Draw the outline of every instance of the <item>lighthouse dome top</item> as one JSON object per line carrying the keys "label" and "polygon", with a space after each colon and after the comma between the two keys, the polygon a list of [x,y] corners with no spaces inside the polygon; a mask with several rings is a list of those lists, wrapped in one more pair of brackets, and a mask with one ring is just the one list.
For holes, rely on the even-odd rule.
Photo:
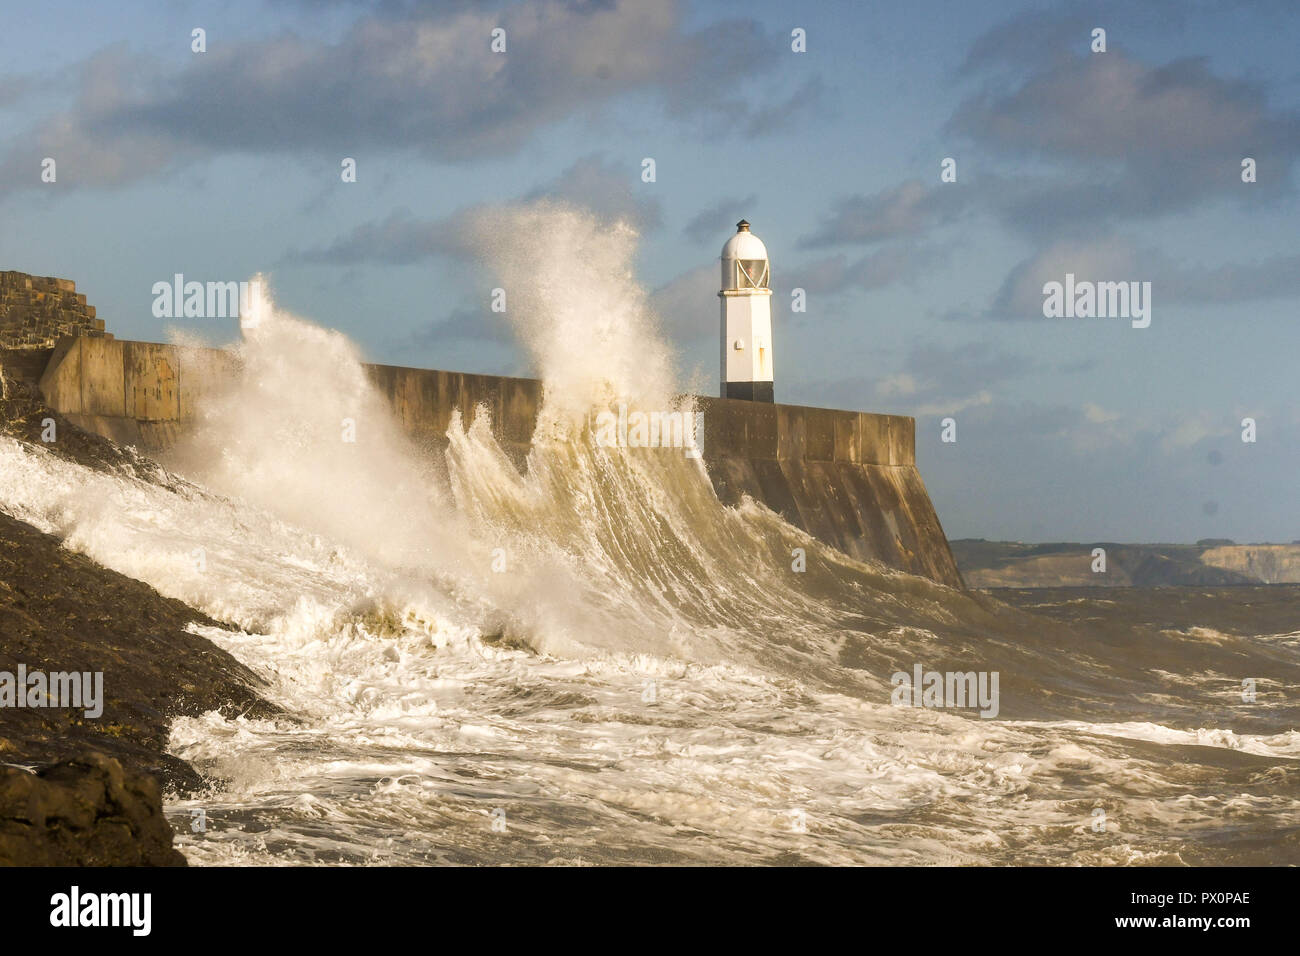
{"label": "lighthouse dome top", "polygon": [[721,257],[723,294],[769,295],[770,271],[767,251],[763,243],[749,231],[750,224],[742,219],[737,225],[737,231],[723,246]]}
{"label": "lighthouse dome top", "polygon": [[737,225],[737,232],[728,239],[722,248],[721,259],[744,259],[748,260],[767,259],[768,254],[764,243],[750,231],[750,225],[747,221],[742,219]]}

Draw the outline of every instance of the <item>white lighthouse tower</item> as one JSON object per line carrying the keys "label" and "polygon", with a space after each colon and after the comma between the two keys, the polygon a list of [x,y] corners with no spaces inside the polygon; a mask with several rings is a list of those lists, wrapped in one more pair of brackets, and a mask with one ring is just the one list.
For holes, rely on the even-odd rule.
{"label": "white lighthouse tower", "polygon": [[750,224],[742,219],[737,225],[737,231],[725,244],[721,252],[722,288],[718,294],[721,301],[721,397],[766,402],[774,402],[769,260],[764,244],[750,232]]}

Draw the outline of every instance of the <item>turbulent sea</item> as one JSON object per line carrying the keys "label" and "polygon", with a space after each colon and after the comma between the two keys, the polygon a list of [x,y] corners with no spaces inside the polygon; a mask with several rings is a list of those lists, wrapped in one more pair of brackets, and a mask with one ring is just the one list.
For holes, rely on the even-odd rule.
{"label": "turbulent sea", "polygon": [[[174,722],[170,749],[216,781],[209,791],[167,805],[191,864],[1300,864],[1300,588],[963,593],[843,557],[754,503],[721,507],[700,462],[670,450],[599,448],[582,416],[593,404],[624,396],[665,408],[675,390],[648,308],[604,277],[626,274],[632,237],[610,243],[584,216],[536,209],[560,250],[590,253],[542,262],[512,248],[484,250],[506,281],[559,274],[510,304],[547,387],[537,432],[523,473],[495,442],[485,417],[451,423],[446,449],[415,446],[389,418],[348,339],[266,305],[239,348],[244,374],[211,402],[193,436],[164,462],[179,481],[90,469],[9,439],[0,439],[0,509],[63,537],[67,546],[230,624],[230,629],[195,628],[269,681],[262,692],[287,714],[272,721],[210,714]],[[997,717],[972,709],[893,706],[891,674],[923,670],[999,673]],[[342,420],[355,422],[356,442],[340,440]],[[806,550],[806,571],[791,570],[795,548]]]}

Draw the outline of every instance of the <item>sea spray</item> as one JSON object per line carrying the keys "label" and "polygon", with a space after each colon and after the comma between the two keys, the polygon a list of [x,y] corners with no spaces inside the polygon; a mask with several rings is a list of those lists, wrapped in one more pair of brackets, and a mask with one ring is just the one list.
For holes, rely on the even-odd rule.
{"label": "sea spray", "polygon": [[177,467],[211,487],[271,511],[301,527],[313,529],[393,564],[431,565],[449,552],[458,532],[453,512],[440,497],[437,473],[398,429],[389,409],[365,373],[356,346],[342,334],[302,320],[276,306],[266,281],[256,282],[255,325],[244,328],[244,341],[235,349],[230,377],[214,383],[189,437],[170,458]]}
{"label": "sea spray", "polygon": [[625,221],[607,225],[588,211],[548,200],[485,208],[469,219],[469,241],[510,296],[507,317],[517,338],[526,347],[546,390],[542,421],[579,422],[594,407],[627,401],[644,408],[665,408],[676,392],[671,353],[661,333],[660,325],[634,272],[637,232]]}

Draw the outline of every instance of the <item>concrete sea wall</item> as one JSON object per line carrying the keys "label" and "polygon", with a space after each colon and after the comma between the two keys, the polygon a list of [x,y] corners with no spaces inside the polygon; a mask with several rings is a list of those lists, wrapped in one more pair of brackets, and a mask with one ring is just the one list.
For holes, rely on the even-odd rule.
{"label": "concrete sea wall", "polygon": [[699,406],[704,415],[704,459],[719,500],[731,504],[748,494],[816,538],[854,557],[874,560],[960,588],[963,582],[915,461],[915,420],[909,417],[701,397]]}
{"label": "concrete sea wall", "polygon": [[[731,505],[748,494],[811,535],[858,559],[875,559],[892,567],[961,588],[961,578],[915,462],[913,418],[704,397],[698,400],[704,420],[703,459],[720,500]],[[51,351],[38,383],[47,403],[79,427],[150,452],[166,451],[195,417],[204,400],[221,381],[238,373],[236,355],[225,351],[81,336],[61,339]],[[366,370],[406,431],[417,439],[442,446],[454,410],[468,423],[479,405],[488,406],[497,439],[521,468],[526,457],[542,396],[542,383],[534,380],[369,364]]]}

